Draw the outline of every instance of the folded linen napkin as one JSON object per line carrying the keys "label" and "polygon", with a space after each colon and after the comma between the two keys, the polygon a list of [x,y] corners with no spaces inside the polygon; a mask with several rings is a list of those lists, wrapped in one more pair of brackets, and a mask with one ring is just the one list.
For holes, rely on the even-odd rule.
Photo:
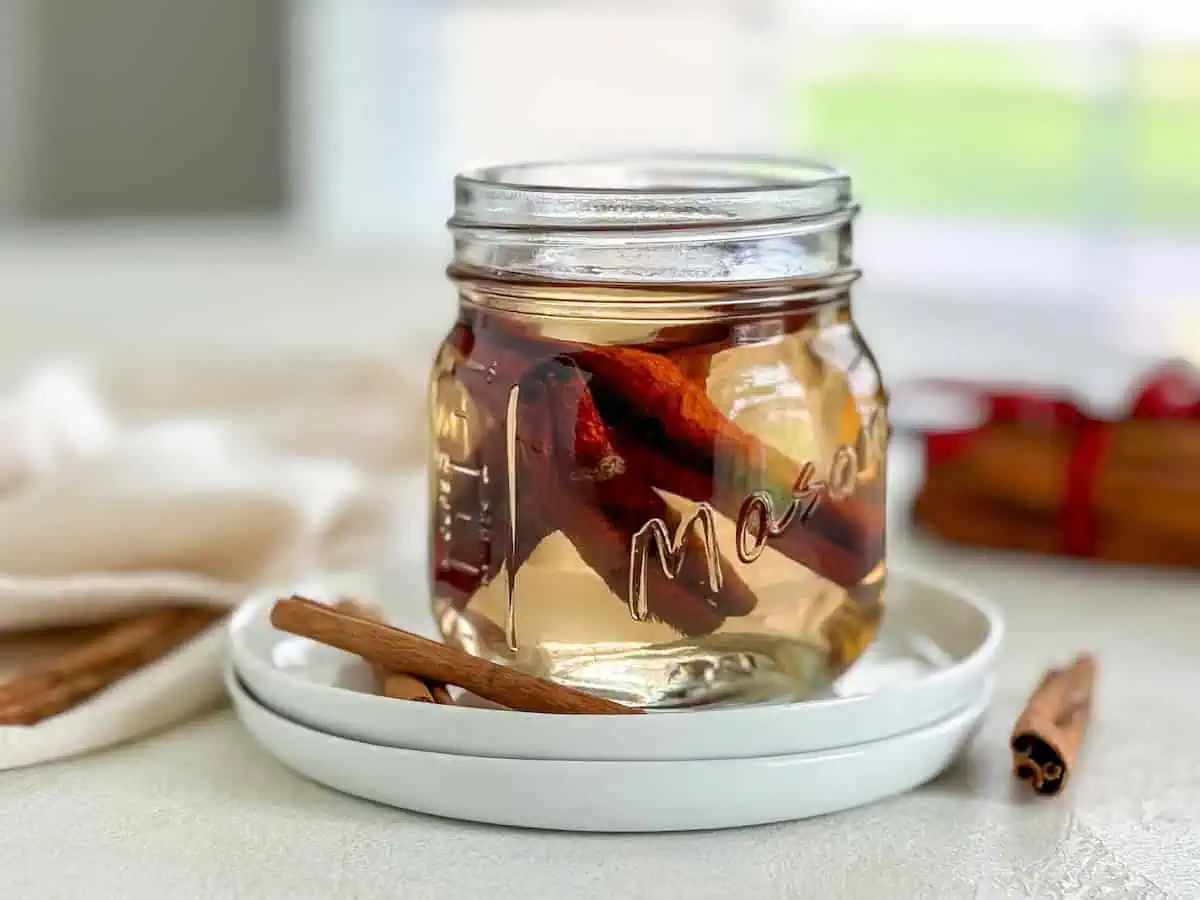
{"label": "folded linen napkin", "polygon": [[[420,520],[424,429],[422,376],[393,368],[384,360],[348,358],[249,360],[103,372],[58,365],[36,371],[0,401],[0,681],[56,644],[32,630],[104,621],[168,602],[230,606],[261,584],[279,583],[322,568],[394,564],[400,554],[417,555],[423,543]],[[78,706],[32,726],[0,726],[0,770],[76,755],[140,736],[186,719],[220,699],[224,634],[219,624]],[[288,370],[309,377],[280,378]]]}

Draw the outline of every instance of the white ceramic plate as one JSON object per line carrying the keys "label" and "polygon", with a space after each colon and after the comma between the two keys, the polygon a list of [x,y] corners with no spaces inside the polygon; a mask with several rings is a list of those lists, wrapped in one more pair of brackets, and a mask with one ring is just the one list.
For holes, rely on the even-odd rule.
{"label": "white ceramic plate", "polygon": [[[269,623],[269,610],[278,593],[252,598],[237,611],[231,622],[231,657],[239,676],[264,704],[294,721],[347,738],[388,746],[475,756],[571,760],[647,760],[747,758],[822,750],[877,740],[917,729],[950,715],[978,695],[1000,644],[1002,627],[998,614],[970,592],[912,574],[896,573],[889,576],[886,621],[874,646],[835,686],[831,697],[799,703],[663,712],[634,717],[558,716],[465,707],[442,707],[391,700],[368,693],[372,682],[367,668],[358,657],[277,631]],[[331,601],[348,593],[385,600],[390,587],[385,583],[352,586],[315,583],[298,585],[295,591]],[[397,625],[427,634],[433,630],[428,615],[392,616]]]}
{"label": "white ceramic plate", "polygon": [[[240,719],[263,748],[298,773],[334,789],[388,805],[434,815],[495,824],[570,831],[617,832],[679,831],[736,827],[812,817],[870,803],[915,788],[940,774],[967,743],[987,706],[992,687],[989,677],[971,703],[953,716],[905,735],[833,751],[743,759],[663,761],[605,761],[514,759],[446,754],[386,747],[341,738],[299,725],[269,710],[250,695],[230,668],[226,681]],[[450,715],[442,706],[437,714]]]}

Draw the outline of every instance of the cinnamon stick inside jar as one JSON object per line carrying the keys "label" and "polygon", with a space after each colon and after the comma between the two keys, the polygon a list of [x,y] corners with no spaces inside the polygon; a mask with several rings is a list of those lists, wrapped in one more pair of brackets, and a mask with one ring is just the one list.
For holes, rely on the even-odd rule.
{"label": "cinnamon stick inside jar", "polygon": [[[488,487],[480,496],[490,515],[486,536],[473,532],[484,550],[449,549],[463,559],[483,554],[491,563],[478,577],[477,590],[508,583],[507,563],[514,563],[513,589],[520,591],[526,564],[539,545],[556,534],[570,542],[582,562],[628,610],[631,620],[663,623],[685,638],[701,638],[731,627],[756,632],[758,594],[752,584],[756,560],[741,557],[739,542],[774,558],[759,567],[765,578],[787,560],[848,590],[837,630],[820,617],[806,620],[807,633],[832,673],[854,662],[846,648],[865,648],[873,631],[881,582],[865,590],[862,583],[880,569],[883,555],[882,477],[881,454],[863,462],[873,473],[860,494],[819,489],[803,517],[790,515],[791,490],[814,465],[802,465],[730,421],[670,359],[627,347],[600,351],[552,339],[543,349],[527,337],[516,339],[495,326],[482,335],[459,323],[454,375],[483,425],[477,444]],[[679,395],[678,408],[711,425],[703,440],[691,420],[676,429],[679,412],[652,414],[651,392],[621,374],[626,366]],[[743,506],[757,490],[772,500],[771,513],[752,522],[744,539],[736,533]],[[521,600],[512,619],[494,600],[490,621],[520,635]],[[537,592],[563,610],[571,608],[569,596],[553,602],[554,580]],[[450,605],[482,615],[483,605],[454,599]],[[609,370],[594,364],[597,357],[627,359]],[[510,415],[514,420],[509,448],[503,432]],[[519,487],[514,494],[505,489],[511,474]],[[613,378],[620,388],[619,402],[614,400]],[[778,529],[764,540],[759,533],[768,528]],[[633,551],[641,546],[640,567]]]}
{"label": "cinnamon stick inside jar", "polygon": [[[599,395],[609,398],[613,418],[629,420],[630,444],[641,439],[659,447],[659,478],[698,500],[707,499],[728,515],[736,517],[746,498],[738,489],[707,480],[719,468],[718,454],[730,456],[747,477],[775,496],[788,497],[804,469],[803,463],[791,458],[733,423],[710,401],[705,391],[686,378],[669,359],[630,348],[604,348],[583,349],[572,356],[597,379]],[[788,530],[778,548],[838,585],[849,586],[858,582],[877,565],[882,554],[882,524],[876,513],[851,502],[835,503],[826,498],[815,507],[804,529]]]}
{"label": "cinnamon stick inside jar", "polygon": [[[806,467],[735,424],[711,402],[704,389],[677,367],[671,358],[630,347],[590,347],[554,340],[541,350],[528,339],[517,339],[497,324],[487,337],[458,338],[473,349],[479,361],[461,371],[463,382],[495,418],[500,418],[507,395],[502,386],[517,383],[549,356],[565,374],[558,381],[568,386],[557,399],[566,408],[554,418],[575,430],[575,463],[586,477],[604,461],[640,476],[647,485],[715,506],[731,518],[736,518],[746,497],[745,483],[787,498]],[[854,585],[879,564],[883,554],[883,521],[880,511],[848,497],[836,502],[826,495],[813,511],[805,529],[790,529],[777,539],[777,549],[839,585]],[[714,475],[726,467],[739,471],[739,485],[725,485]],[[581,389],[578,372],[584,373],[586,385]],[[650,510],[637,512],[645,520]]]}
{"label": "cinnamon stick inside jar", "polygon": [[[586,562],[628,603],[630,546],[638,529],[657,518],[673,536],[680,531],[682,519],[626,457],[619,453],[578,368],[564,354],[538,360],[489,341],[483,345],[485,356],[493,360],[487,367],[464,368],[461,379],[495,418],[505,414],[493,384],[513,379],[521,390],[514,447],[517,468],[528,487],[522,496],[557,499],[540,510],[518,498],[524,525],[518,558],[522,561],[531,551],[529,533],[539,540],[553,530],[568,536]],[[720,586],[713,585],[706,568],[706,553],[695,531],[684,531],[681,538],[685,548],[676,577],[654,567],[647,574],[648,611],[686,635],[709,634],[721,626],[725,614],[743,615],[754,608],[755,597],[726,559]],[[507,518],[497,529],[503,540],[511,534]],[[495,505],[507,509],[512,498],[500,497]]]}
{"label": "cinnamon stick inside jar", "polygon": [[1050,670],[1041,681],[1015,725],[1011,738],[1014,772],[1018,778],[1029,781],[1036,792],[1042,795],[1055,795],[1063,790],[1074,767],[1090,718],[1095,678],[1095,661],[1084,653],[1066,668]]}
{"label": "cinnamon stick inside jar", "polygon": [[[615,170],[584,165],[586,189],[577,191],[524,181],[527,171],[494,185],[486,175],[459,179],[455,219],[456,256],[449,273],[460,293],[459,317],[438,355],[433,377],[432,578],[435,614],[447,641],[482,655],[643,705],[690,705],[738,697],[803,696],[826,685],[869,644],[881,614],[886,577],[883,503],[887,430],[883,386],[850,313],[849,221],[855,213],[845,176],[823,166],[785,167],[764,183],[763,161],[748,165],[726,159],[640,170],[634,181],[648,190],[608,194],[600,183]],[[715,193],[691,188],[692,178],[714,177],[732,164]],[[548,179],[575,169],[570,165],[537,172]]]}

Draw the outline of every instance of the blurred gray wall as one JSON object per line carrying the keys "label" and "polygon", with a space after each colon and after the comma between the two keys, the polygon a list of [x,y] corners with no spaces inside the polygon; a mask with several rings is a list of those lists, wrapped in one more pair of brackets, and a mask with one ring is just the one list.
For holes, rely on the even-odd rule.
{"label": "blurred gray wall", "polygon": [[30,134],[26,122],[30,97],[32,57],[32,42],[28,40],[31,7],[28,0],[0,0],[0,222],[26,212],[28,205],[30,162]]}
{"label": "blurred gray wall", "polygon": [[0,208],[37,218],[278,212],[284,203],[286,97],[284,0],[0,0]]}

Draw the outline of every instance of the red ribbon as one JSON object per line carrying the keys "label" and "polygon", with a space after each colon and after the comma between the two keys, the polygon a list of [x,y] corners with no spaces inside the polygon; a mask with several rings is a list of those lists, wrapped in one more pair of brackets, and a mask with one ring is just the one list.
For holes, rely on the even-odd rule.
{"label": "red ribbon", "polygon": [[[982,424],[964,429],[924,433],[927,466],[932,467],[964,453],[987,425],[1016,423],[1031,427],[1070,430],[1073,438],[1066,476],[1067,488],[1059,520],[1066,554],[1085,557],[1094,555],[1098,536],[1098,524],[1095,506],[1095,484],[1101,466],[1109,450],[1114,421],[1091,416],[1069,399],[1048,394],[993,391],[983,387],[962,383],[938,382],[941,389],[950,388],[973,395],[983,406]],[[1157,368],[1136,394],[1128,417],[1135,419],[1200,419],[1200,371],[1186,363],[1171,361]]]}
{"label": "red ribbon", "polygon": [[1095,483],[1101,464],[1107,453],[1114,423],[1089,419],[1084,421],[1078,430],[1068,464],[1066,498],[1061,512],[1060,525],[1064,540],[1064,552],[1070,555],[1087,557],[1095,554],[1099,530],[1095,506]]}

